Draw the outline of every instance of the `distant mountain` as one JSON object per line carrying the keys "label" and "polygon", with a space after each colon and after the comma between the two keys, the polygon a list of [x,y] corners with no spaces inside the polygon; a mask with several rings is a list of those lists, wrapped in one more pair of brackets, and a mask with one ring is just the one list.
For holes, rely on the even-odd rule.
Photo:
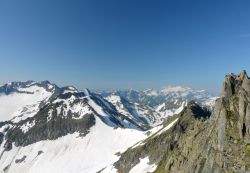
{"label": "distant mountain", "polygon": [[158,125],[164,121],[168,117],[181,112],[188,102],[192,100],[198,103],[211,109],[213,108],[215,101],[218,97],[215,96],[204,90],[193,90],[190,88],[186,88],[178,86],[174,87],[167,87],[160,90],[155,90],[151,89],[143,91],[131,90],[120,90],[104,91],[98,92],[115,106],[118,111],[130,117],[134,117],[138,119],[140,117],[144,117],[148,123],[152,126]]}
{"label": "distant mountain", "polygon": [[31,81],[25,82],[12,82],[4,85],[0,87],[0,121],[3,121],[11,119],[16,122],[20,119],[17,117],[22,117],[22,119],[32,116],[37,113],[42,106],[51,98],[63,93],[72,92],[78,92],[74,87],[66,87],[60,88],[56,85],[51,83],[48,81],[37,82]]}

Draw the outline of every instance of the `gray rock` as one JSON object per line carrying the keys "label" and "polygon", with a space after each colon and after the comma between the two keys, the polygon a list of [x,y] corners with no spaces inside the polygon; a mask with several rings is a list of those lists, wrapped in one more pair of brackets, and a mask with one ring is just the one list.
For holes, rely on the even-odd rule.
{"label": "gray rock", "polygon": [[221,173],[236,172],[241,173],[250,172],[250,147],[249,140],[250,136],[249,132],[250,124],[250,80],[244,70],[243,72],[238,75],[232,74],[226,75],[223,86],[221,98],[216,101],[215,109],[210,117],[206,110],[191,102],[179,115],[179,119],[175,125],[169,130],[156,137],[151,137],[145,141],[145,145],[131,149],[121,154],[121,157],[119,161],[115,163],[115,167],[119,170],[120,173],[127,173],[133,166],[137,164],[139,159],[148,156],[150,160],[150,163],[154,163],[158,165],[155,173]]}

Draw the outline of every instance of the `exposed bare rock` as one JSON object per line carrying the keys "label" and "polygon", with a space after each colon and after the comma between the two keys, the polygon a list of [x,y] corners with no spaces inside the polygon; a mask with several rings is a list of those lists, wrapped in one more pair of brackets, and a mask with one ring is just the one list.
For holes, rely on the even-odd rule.
{"label": "exposed bare rock", "polygon": [[149,138],[143,146],[139,146],[131,149],[122,154],[120,160],[114,164],[120,173],[126,173],[138,163],[140,158],[149,157],[151,164],[157,164],[158,166],[155,172],[158,173],[232,173],[230,172],[243,173],[250,172],[250,86],[250,80],[244,70],[243,72],[238,75],[232,74],[226,75],[222,91],[221,97],[216,101],[215,108],[211,116],[206,109],[201,108],[200,106],[192,102],[188,104],[186,108],[180,113],[177,123],[169,130],[157,136]]}

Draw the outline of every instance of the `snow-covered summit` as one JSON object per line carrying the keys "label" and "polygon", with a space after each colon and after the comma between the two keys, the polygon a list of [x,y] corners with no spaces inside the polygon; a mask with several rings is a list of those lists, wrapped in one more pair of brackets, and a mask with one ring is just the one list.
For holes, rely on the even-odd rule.
{"label": "snow-covered summit", "polygon": [[39,106],[42,102],[47,100],[54,94],[58,87],[54,84],[51,84],[51,83],[47,81],[37,82],[32,81],[29,81],[25,82],[13,82],[6,84],[1,87],[0,88],[0,121],[5,121],[16,117],[22,115],[26,115],[30,116],[34,114],[39,110]]}
{"label": "snow-covered summit", "polygon": [[165,93],[166,94],[175,92],[174,93],[182,92],[186,92],[191,90],[191,88],[186,88],[179,86],[169,86],[167,87],[166,87],[160,90],[161,93]]}
{"label": "snow-covered summit", "polygon": [[151,96],[156,96],[154,97],[161,96],[166,96],[170,95],[178,97],[189,97],[193,95],[199,95],[206,96],[204,95],[211,96],[213,95],[205,90],[195,90],[189,87],[175,86],[166,86],[168,87],[164,87],[158,90],[154,89],[148,89],[144,91],[143,91],[146,95]]}
{"label": "snow-covered summit", "polygon": [[0,121],[5,121],[11,119],[16,122],[32,116],[36,114],[44,103],[48,101],[52,97],[56,97],[57,95],[70,92],[71,93],[77,92],[76,88],[72,86],[68,86],[60,88],[55,84],[48,81],[34,82],[36,81],[28,81],[24,82],[11,82],[4,85],[0,87]]}
{"label": "snow-covered summit", "polygon": [[14,92],[21,93],[27,93],[32,94],[34,91],[35,86],[37,90],[37,88],[42,88],[49,92],[51,92],[57,87],[56,85],[51,83],[48,81],[34,82],[36,81],[28,81],[24,82],[11,82],[4,85],[0,87],[0,94],[4,94],[8,95],[14,93]]}

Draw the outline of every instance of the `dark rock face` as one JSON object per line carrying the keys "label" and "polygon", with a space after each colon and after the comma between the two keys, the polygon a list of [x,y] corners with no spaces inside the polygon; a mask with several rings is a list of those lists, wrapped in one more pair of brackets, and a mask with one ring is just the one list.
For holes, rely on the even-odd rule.
{"label": "dark rock face", "polygon": [[22,158],[14,160],[16,161],[14,162],[18,164],[23,162],[23,160],[24,162],[27,156],[23,156]]}
{"label": "dark rock face", "polygon": [[169,130],[155,137],[151,137],[145,141],[145,145],[130,149],[123,153],[119,161],[115,163],[115,167],[119,170],[120,173],[126,173],[139,162],[139,158],[149,157],[150,163],[154,163],[158,165],[155,173],[227,173],[232,172],[243,173],[250,172],[250,80],[244,70],[243,72],[238,75],[233,74],[227,75],[223,86],[222,97],[216,101],[215,109],[212,115],[206,110],[193,103],[189,103],[180,115],[179,119],[175,125]]}
{"label": "dark rock face", "polygon": [[[93,114],[87,114],[80,118],[73,118],[79,116],[74,114],[70,112],[65,116],[58,116],[56,108],[57,109],[61,103],[52,103],[44,106],[34,117],[28,118],[15,124],[13,127],[8,130],[5,136],[6,141],[5,146],[5,150],[10,150],[13,142],[17,146],[24,146],[43,140],[53,140],[65,135],[74,133],[75,132],[79,132],[81,136],[86,135],[91,127],[95,124],[95,118]],[[34,126],[30,128],[27,132],[23,132],[21,127],[27,125],[25,124],[33,122]],[[50,116],[49,111],[52,111]],[[79,99],[75,102],[80,101]]]}
{"label": "dark rock face", "polygon": [[0,135],[0,146],[2,144],[4,136],[1,132]]}
{"label": "dark rock face", "polygon": [[[70,111],[66,112],[63,116],[62,112],[66,105],[61,102],[52,102],[56,99],[61,99],[61,100],[69,98],[73,95],[72,93],[68,94],[68,93],[64,95],[60,95],[44,105],[35,116],[22,120],[17,123],[14,123],[10,121],[4,122],[0,124],[0,127],[7,126],[4,133],[0,133],[0,144],[5,141],[4,146],[6,152],[12,149],[12,145],[19,146],[26,146],[33,143],[43,140],[53,140],[66,135],[71,134],[75,132],[79,132],[80,136],[84,136],[88,133],[90,129],[95,123],[95,117],[93,113],[88,114],[84,114],[84,116],[79,115],[78,113],[74,113]],[[89,106],[85,100],[80,98],[77,93],[75,96],[76,99],[68,106],[72,106],[76,104],[80,104],[87,107]],[[25,127],[28,129],[24,131]]]}
{"label": "dark rock face", "polygon": [[10,140],[7,140],[4,145],[5,152],[6,151],[10,151],[12,148],[12,144]]}
{"label": "dark rock face", "polygon": [[21,129],[17,127],[13,129],[9,130],[6,136],[8,142],[13,142],[17,146],[24,146],[43,140],[53,140],[65,135],[74,133],[75,132],[80,132],[81,136],[83,136],[87,134],[89,129],[95,124],[95,119],[93,115],[85,115],[82,119],[76,120],[69,118],[63,119],[65,118],[58,117],[54,118],[50,121],[49,122],[45,122],[38,120],[35,122],[38,124],[31,128],[28,132],[24,133]]}

